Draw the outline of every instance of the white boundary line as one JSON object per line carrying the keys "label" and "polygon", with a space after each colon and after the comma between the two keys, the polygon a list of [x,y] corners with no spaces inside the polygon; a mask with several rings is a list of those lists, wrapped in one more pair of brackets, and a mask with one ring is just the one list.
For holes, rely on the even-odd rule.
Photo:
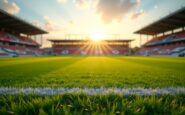
{"label": "white boundary line", "polygon": [[6,87],[0,87],[0,95],[10,95],[19,94],[23,94],[30,95],[28,94],[45,95],[55,95],[69,93],[83,93],[88,95],[92,95],[101,94],[101,95],[106,94],[113,94],[130,95],[155,95],[172,94],[172,95],[179,94],[185,94],[185,87],[180,87],[174,88],[176,87],[158,88],[113,88],[115,87],[110,88],[106,88],[102,87],[98,88],[80,88],[76,87],[72,88],[24,88]]}

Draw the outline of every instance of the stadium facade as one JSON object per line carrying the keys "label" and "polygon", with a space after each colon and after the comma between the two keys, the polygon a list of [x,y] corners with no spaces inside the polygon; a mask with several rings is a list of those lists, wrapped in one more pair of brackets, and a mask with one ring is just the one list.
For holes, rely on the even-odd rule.
{"label": "stadium facade", "polygon": [[31,38],[34,36],[41,35],[41,39],[42,38],[42,34],[46,34],[47,32],[29,23],[8,13],[2,10],[0,10],[0,57],[4,57],[25,56],[37,56],[42,55],[43,52],[42,51],[40,48],[41,44],[37,43],[36,41]]}
{"label": "stadium facade", "polygon": [[142,36],[143,35],[147,36],[147,40],[149,36],[153,36],[153,38],[145,43],[146,44],[143,44],[138,52],[139,55],[143,55],[150,56],[148,55],[155,56],[185,56],[185,7],[184,7],[169,15],[147,26],[135,32],[135,34],[140,34],[140,44],[142,39],[143,39]]}
{"label": "stadium facade", "polygon": [[113,39],[105,40],[94,41],[90,39],[72,39],[68,38],[70,39],[56,40],[51,40],[53,39],[48,40],[52,43],[52,51],[53,55],[129,55],[130,53],[130,44],[132,40],[120,40],[122,39],[117,40]]}

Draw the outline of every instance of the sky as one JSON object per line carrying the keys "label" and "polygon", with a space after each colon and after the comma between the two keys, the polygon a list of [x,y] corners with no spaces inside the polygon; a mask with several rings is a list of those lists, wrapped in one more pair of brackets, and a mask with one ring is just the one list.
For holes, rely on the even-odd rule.
{"label": "sky", "polygon": [[[134,32],[139,29],[177,10],[185,6],[185,0],[0,0],[0,8],[29,22],[49,32],[49,34],[44,36],[44,42],[43,47],[49,47],[50,43],[46,39],[60,39],[58,38],[64,39],[65,34],[89,34],[93,36],[107,34],[120,34],[121,39],[132,39],[136,40],[132,42],[132,47],[139,46],[139,35],[135,35]],[[146,42],[143,38],[142,43]],[[146,39],[146,36],[142,37]]]}

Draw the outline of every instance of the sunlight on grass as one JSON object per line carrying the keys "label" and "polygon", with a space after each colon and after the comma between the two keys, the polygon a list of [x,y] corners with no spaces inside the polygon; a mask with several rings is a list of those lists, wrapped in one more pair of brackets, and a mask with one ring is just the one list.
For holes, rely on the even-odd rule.
{"label": "sunlight on grass", "polygon": [[185,70],[184,72],[185,64],[185,59],[181,58],[172,58],[150,57],[152,58],[144,57],[113,57],[108,57],[51,57],[29,58],[16,58],[0,59],[0,74],[1,72],[0,81],[0,86],[28,87],[103,87],[146,87],[169,87],[173,86],[176,87],[181,86],[185,86]]}

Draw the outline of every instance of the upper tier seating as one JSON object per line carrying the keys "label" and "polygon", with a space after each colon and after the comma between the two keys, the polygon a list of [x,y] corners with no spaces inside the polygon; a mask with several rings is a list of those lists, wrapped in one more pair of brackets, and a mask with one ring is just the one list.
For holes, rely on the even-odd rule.
{"label": "upper tier seating", "polygon": [[39,45],[39,44],[35,42],[35,41],[28,37],[25,37],[11,34],[4,32],[0,32],[0,39],[1,41],[10,42],[22,44],[35,45]]}
{"label": "upper tier seating", "polygon": [[139,54],[142,55],[169,55],[176,56],[181,55],[182,51],[183,53],[185,49],[185,32],[180,32],[172,35],[164,36],[156,38],[155,38],[144,44],[144,47],[139,50]]}
{"label": "upper tier seating", "polygon": [[21,36],[8,33],[4,32],[0,32],[0,57],[5,56],[35,56],[42,55],[42,51],[39,48],[39,44],[35,41],[28,37],[25,37]]}

